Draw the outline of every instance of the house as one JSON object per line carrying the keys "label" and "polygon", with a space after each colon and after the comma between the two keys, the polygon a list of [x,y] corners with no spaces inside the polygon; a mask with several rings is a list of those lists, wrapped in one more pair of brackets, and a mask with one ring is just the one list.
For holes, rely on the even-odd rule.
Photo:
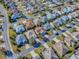
{"label": "house", "polygon": [[30,29],[30,28],[34,27],[34,25],[33,20],[29,19],[27,20],[23,20],[22,22],[24,25],[26,29]]}
{"label": "house", "polygon": [[70,47],[71,43],[70,43],[72,39],[73,38],[67,37],[65,35],[64,41],[66,44],[66,45]]}
{"label": "house", "polygon": [[33,20],[34,25],[37,25],[35,26],[40,25],[41,22],[39,18],[37,18]]}
{"label": "house", "polygon": [[60,1],[58,0],[52,0],[53,3],[58,3]]}
{"label": "house", "polygon": [[56,24],[59,26],[64,24],[70,19],[66,16],[64,16],[56,20]]}
{"label": "house", "polygon": [[17,46],[24,46],[27,42],[28,44],[28,41],[26,37],[22,34],[18,35],[16,37],[16,42]]}
{"label": "house", "polygon": [[21,33],[25,31],[25,29],[23,25],[16,25],[18,26],[14,26],[14,28],[16,32],[17,33]]}
{"label": "house", "polygon": [[71,54],[69,53],[65,55],[64,54],[63,59],[70,59]]}
{"label": "house", "polygon": [[64,13],[68,13],[68,11],[66,7],[64,7],[63,10]]}
{"label": "house", "polygon": [[49,20],[51,19],[47,18],[47,16],[42,16],[40,20],[41,23],[45,23]]}
{"label": "house", "polygon": [[46,12],[47,17],[48,19],[52,19],[52,14],[48,12]]}
{"label": "house", "polygon": [[53,13],[54,15],[55,13],[56,17],[60,16],[61,14],[62,13],[58,10],[54,10]]}
{"label": "house", "polygon": [[65,55],[69,50],[69,48],[65,45],[63,44],[62,48],[63,46],[63,55]]}
{"label": "house", "polygon": [[26,32],[25,33],[26,37],[29,39],[35,39],[37,36],[35,32],[33,31],[35,30],[30,30]]}
{"label": "house", "polygon": [[61,15],[61,11],[57,10],[54,10],[55,14],[56,12],[58,17],[59,16]]}
{"label": "house", "polygon": [[58,20],[57,18],[55,22],[56,26],[59,26],[63,24],[63,21],[60,17]]}
{"label": "house", "polygon": [[43,25],[44,30],[51,30],[49,29],[53,28],[51,24],[49,23],[47,23]]}
{"label": "house", "polygon": [[78,59],[79,59],[79,47],[76,51],[75,49],[75,55],[77,58]]}
{"label": "house", "polygon": [[14,13],[13,13],[11,17],[11,20],[15,21],[20,18],[22,17],[23,19],[24,15],[20,12],[18,11]]}
{"label": "house", "polygon": [[[69,49],[65,46],[63,41],[60,41],[58,42],[53,45],[53,47],[59,56],[61,57],[69,51]],[[60,55],[60,53],[61,53],[61,54]]]}
{"label": "house", "polygon": [[51,59],[58,59],[58,57],[53,49],[51,49]]}
{"label": "house", "polygon": [[26,32],[25,33],[26,37],[29,39],[29,43],[32,44],[32,43],[36,43],[35,38],[36,40],[37,36],[35,32],[33,31],[35,30],[30,30]]}
{"label": "house", "polygon": [[42,53],[44,57],[44,59],[51,59],[51,50],[49,49],[44,49]]}
{"label": "house", "polygon": [[64,16],[60,18],[66,23],[69,19],[68,16]]}
{"label": "house", "polygon": [[52,13],[47,13],[47,18],[50,19],[55,19],[56,18],[56,14],[55,13],[51,14]]}
{"label": "house", "polygon": [[34,11],[34,7],[30,4],[27,4],[27,10],[30,11]]}
{"label": "house", "polygon": [[79,11],[75,11],[78,16],[79,16]]}
{"label": "house", "polygon": [[58,25],[62,25],[66,23],[67,19],[64,18],[66,17],[62,17],[57,20]]}
{"label": "house", "polygon": [[53,13],[52,15],[52,19],[55,19],[57,16],[57,14]]}
{"label": "house", "polygon": [[41,11],[45,10],[44,6],[43,5],[39,7],[39,11]]}
{"label": "house", "polygon": [[72,32],[72,35],[76,37],[77,41],[79,40],[79,32]]}
{"label": "house", "polygon": [[7,4],[9,8],[13,9],[17,7],[16,3],[14,2],[9,3]]}
{"label": "house", "polygon": [[44,57],[44,59],[58,59],[58,56],[57,56],[52,48],[48,48],[50,49],[44,49],[44,52],[43,50],[42,54]]}
{"label": "house", "polygon": [[8,57],[12,57],[13,55],[12,51],[8,50],[6,50],[5,53]]}
{"label": "house", "polygon": [[41,35],[43,36],[47,33],[46,32],[43,27],[37,27],[35,28],[35,32],[37,35]]}
{"label": "house", "polygon": [[62,24],[61,25],[65,24],[66,20],[65,22],[66,19],[64,19],[60,18],[60,20]]}
{"label": "house", "polygon": [[64,13],[68,13],[73,12],[73,11],[74,10],[69,7],[64,7],[63,10]]}
{"label": "house", "polygon": [[9,0],[4,1],[6,2],[6,4],[10,3],[12,1]]}
{"label": "house", "polygon": [[79,39],[79,34],[75,36],[77,37],[75,38]]}
{"label": "house", "polygon": [[76,5],[71,5],[71,8],[73,8],[73,10],[78,10],[79,7]]}
{"label": "house", "polygon": [[73,12],[73,13],[69,15],[73,18],[79,17],[77,16],[79,15],[75,12]]}
{"label": "house", "polygon": [[[53,45],[53,47],[57,52],[60,57],[62,57],[63,53],[63,49],[62,45],[63,47],[62,43],[64,42],[60,41],[58,42]],[[60,53],[61,53],[61,54],[60,55]]]}
{"label": "house", "polygon": [[71,21],[73,19],[71,15],[71,14],[68,15],[69,21]]}

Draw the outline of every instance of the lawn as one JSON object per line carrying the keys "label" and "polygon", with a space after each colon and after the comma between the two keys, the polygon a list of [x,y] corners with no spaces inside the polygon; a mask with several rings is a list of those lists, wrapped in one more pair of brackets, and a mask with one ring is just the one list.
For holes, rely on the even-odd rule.
{"label": "lawn", "polygon": [[14,37],[12,36],[16,36],[16,32],[12,29],[9,29],[9,37],[12,38]]}
{"label": "lawn", "polygon": [[25,50],[27,49],[24,47],[25,46],[18,48],[17,45],[14,45],[12,44],[13,51],[16,53],[18,53]]}
{"label": "lawn", "polygon": [[4,55],[0,52],[0,59],[6,59],[6,56]]}
{"label": "lawn", "polygon": [[45,49],[43,48],[45,47],[41,46],[34,51],[39,54],[43,52],[42,51]]}
{"label": "lawn", "polygon": [[0,18],[0,23],[2,23],[2,20]]}
{"label": "lawn", "polygon": [[76,28],[71,28],[73,29],[69,30],[69,32],[74,33],[72,32],[77,32]]}
{"label": "lawn", "polygon": [[53,43],[49,41],[48,40],[47,45],[50,47],[54,46],[53,45]]}
{"label": "lawn", "polygon": [[11,44],[14,52],[17,53],[19,52],[17,51],[21,51],[25,50],[25,47],[24,46],[19,48],[17,47],[15,39],[16,37],[16,33],[13,29],[9,29],[9,35]]}
{"label": "lawn", "polygon": [[64,38],[64,35],[63,34],[58,36],[57,37],[58,40],[62,40],[63,42]]}

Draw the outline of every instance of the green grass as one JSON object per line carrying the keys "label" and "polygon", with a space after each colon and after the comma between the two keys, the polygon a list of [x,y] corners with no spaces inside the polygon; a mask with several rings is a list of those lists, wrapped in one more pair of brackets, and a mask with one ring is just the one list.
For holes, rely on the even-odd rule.
{"label": "green grass", "polygon": [[45,49],[43,48],[45,47],[41,46],[34,51],[39,54],[43,52],[42,51]]}
{"label": "green grass", "polygon": [[52,45],[53,44],[49,41],[48,40],[47,44],[50,48]]}
{"label": "green grass", "polygon": [[9,37],[11,38],[15,38],[16,34],[16,33],[13,29],[9,29]]}
{"label": "green grass", "polygon": [[15,38],[16,40],[16,33],[13,29],[9,29],[9,35],[11,44],[14,52],[17,53],[18,53],[17,49],[20,51],[24,51],[26,48],[24,46],[19,48],[17,46]]}
{"label": "green grass", "polygon": [[73,29],[69,30],[69,32],[74,33],[72,32],[77,32],[76,28],[71,28]]}
{"label": "green grass", "polygon": [[2,23],[2,20],[0,20],[0,23]]}
{"label": "green grass", "polygon": [[0,18],[3,16],[0,11]]}
{"label": "green grass", "polygon": [[64,40],[64,35],[61,35],[57,36],[57,39],[62,40]]}
{"label": "green grass", "polygon": [[6,59],[6,55],[2,52],[0,50],[0,59]]}

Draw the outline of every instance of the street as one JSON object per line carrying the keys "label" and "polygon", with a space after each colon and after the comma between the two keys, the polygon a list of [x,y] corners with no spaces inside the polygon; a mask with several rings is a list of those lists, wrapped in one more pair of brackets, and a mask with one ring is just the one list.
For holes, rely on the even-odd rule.
{"label": "street", "polygon": [[[11,46],[9,38],[9,31],[8,18],[7,13],[3,6],[0,4],[0,12],[3,13],[1,14],[5,16],[1,19],[3,19],[3,23],[2,26],[3,30],[2,35],[3,33],[3,39],[5,42],[6,47],[5,45],[6,50],[9,50],[13,52],[11,53],[14,53]],[[7,59],[15,59],[15,57],[11,56],[13,57],[8,58],[10,57],[7,57]]]}

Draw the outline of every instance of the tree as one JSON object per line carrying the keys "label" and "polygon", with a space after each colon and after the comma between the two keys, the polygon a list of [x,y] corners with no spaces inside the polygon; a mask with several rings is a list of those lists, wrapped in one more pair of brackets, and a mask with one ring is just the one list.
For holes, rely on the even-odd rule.
{"label": "tree", "polygon": [[21,57],[21,56],[17,59],[29,59],[26,57]]}

